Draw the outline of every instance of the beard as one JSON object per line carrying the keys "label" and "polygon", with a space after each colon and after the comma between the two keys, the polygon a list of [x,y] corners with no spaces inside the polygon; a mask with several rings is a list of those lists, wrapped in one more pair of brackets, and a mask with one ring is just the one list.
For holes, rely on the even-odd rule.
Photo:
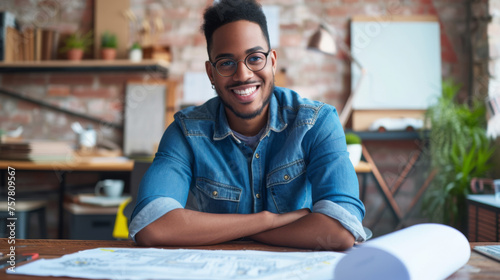
{"label": "beard", "polygon": [[[245,120],[249,120],[253,119],[258,116],[261,115],[264,109],[270,102],[271,97],[275,87],[274,82],[274,78],[273,76],[273,81],[271,84],[267,93],[267,96],[263,103],[261,107],[255,111],[250,113],[244,113],[236,111],[235,109],[222,98],[218,88],[216,86],[215,90],[220,99],[222,104],[228,109],[232,112],[238,117]],[[263,92],[264,94],[264,89]]]}

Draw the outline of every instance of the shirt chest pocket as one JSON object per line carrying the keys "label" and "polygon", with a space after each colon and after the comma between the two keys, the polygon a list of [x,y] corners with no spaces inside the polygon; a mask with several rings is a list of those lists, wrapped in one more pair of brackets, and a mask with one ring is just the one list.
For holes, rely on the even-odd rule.
{"label": "shirt chest pocket", "polygon": [[214,213],[237,213],[242,191],[238,188],[216,182],[203,178],[196,178],[196,190],[195,195],[198,205],[199,210],[203,212]]}
{"label": "shirt chest pocket", "polygon": [[311,203],[311,197],[310,188],[306,177],[306,166],[304,160],[301,159],[277,168],[269,173],[267,177],[266,184],[268,191],[271,195],[277,209],[280,213],[284,213],[304,208],[309,208]]}

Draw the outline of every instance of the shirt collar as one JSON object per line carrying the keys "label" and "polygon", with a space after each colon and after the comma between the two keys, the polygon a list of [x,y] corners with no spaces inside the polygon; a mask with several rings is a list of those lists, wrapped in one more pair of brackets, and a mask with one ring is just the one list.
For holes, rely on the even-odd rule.
{"label": "shirt collar", "polygon": [[[281,132],[287,127],[287,123],[283,119],[278,100],[276,96],[276,91],[273,91],[269,105],[269,117],[268,121],[267,126],[263,135],[267,134],[269,130],[277,132]],[[213,140],[221,140],[232,134],[231,130],[228,124],[224,106],[219,99],[219,105],[218,114],[216,119]]]}

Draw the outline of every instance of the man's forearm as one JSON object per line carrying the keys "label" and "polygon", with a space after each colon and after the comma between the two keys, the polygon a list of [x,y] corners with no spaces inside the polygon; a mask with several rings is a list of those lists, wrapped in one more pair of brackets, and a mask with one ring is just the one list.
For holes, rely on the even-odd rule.
{"label": "man's forearm", "polygon": [[259,233],[289,224],[309,213],[309,211],[304,209],[284,214],[276,214],[266,211],[253,214],[214,214],[182,209],[176,209],[169,212],[147,226],[136,234],[136,240],[139,245],[149,246],[160,245],[184,246],[216,244]]}
{"label": "man's forearm", "polygon": [[274,245],[314,249],[342,251],[354,246],[355,239],[353,235],[341,225],[338,221],[320,213],[311,213],[287,225],[274,229],[251,236],[249,237],[257,241]]}

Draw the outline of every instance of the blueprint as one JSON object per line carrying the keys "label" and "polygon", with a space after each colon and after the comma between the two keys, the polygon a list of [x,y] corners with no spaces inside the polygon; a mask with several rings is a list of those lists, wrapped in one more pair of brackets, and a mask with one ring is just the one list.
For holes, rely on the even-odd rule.
{"label": "blueprint", "polygon": [[12,274],[17,274],[43,276],[58,276],[75,277],[91,279],[202,279],[206,280],[217,279],[323,279],[331,279],[336,264],[344,255],[343,253],[331,252],[276,252],[245,250],[202,250],[180,249],[132,248],[97,248],[66,255],[56,259],[42,259],[17,267]]}

